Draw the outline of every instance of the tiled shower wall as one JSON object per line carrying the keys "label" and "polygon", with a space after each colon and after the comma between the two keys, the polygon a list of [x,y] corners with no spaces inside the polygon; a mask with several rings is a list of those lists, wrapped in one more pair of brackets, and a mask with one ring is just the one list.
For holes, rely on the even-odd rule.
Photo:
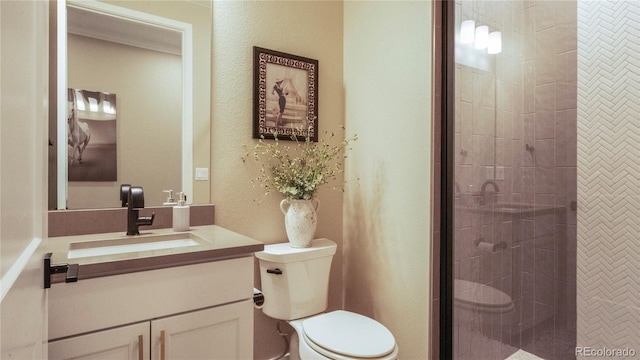
{"label": "tiled shower wall", "polygon": [[640,239],[640,103],[640,42],[637,34],[640,29],[640,1],[579,1],[578,8],[578,191],[579,196],[578,227],[578,346],[614,349],[632,349],[640,355]]}

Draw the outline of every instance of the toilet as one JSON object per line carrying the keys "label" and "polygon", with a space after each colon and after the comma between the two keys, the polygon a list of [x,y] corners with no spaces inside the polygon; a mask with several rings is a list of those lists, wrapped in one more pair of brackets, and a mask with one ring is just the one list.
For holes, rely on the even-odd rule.
{"label": "toilet", "polygon": [[454,279],[454,308],[456,318],[459,323],[468,325],[471,328],[475,327],[471,324],[478,324],[482,333],[490,337],[491,333],[496,333],[496,327],[500,327],[509,334],[508,328],[512,325],[514,318],[513,314],[514,310],[514,304],[511,297],[507,294],[490,286],[470,281],[459,279]]}
{"label": "toilet", "polygon": [[326,239],[317,239],[312,241],[312,246],[307,248],[293,248],[287,243],[266,245],[263,251],[254,254],[259,260],[262,292],[265,300],[262,310],[269,317],[287,321],[295,331],[290,342],[290,359],[347,360],[365,359],[370,360],[393,360],[398,358],[398,347],[392,334],[385,326],[368,317],[348,311],[340,310],[324,313],[328,306],[328,288],[331,263],[337,247],[333,241]]}

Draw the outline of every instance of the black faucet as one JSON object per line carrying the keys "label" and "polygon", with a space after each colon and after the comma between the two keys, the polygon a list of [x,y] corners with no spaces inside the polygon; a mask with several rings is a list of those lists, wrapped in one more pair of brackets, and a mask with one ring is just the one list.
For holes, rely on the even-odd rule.
{"label": "black faucet", "polygon": [[155,212],[150,216],[139,217],[139,209],[144,208],[144,195],[142,187],[136,186],[124,185],[121,186],[121,200],[124,207],[124,195],[126,192],[126,205],[128,209],[127,214],[127,235],[139,235],[139,226],[147,226],[152,225],[155,217]]}
{"label": "black faucet", "polygon": [[496,182],[491,180],[487,180],[482,184],[481,188],[480,197],[480,205],[485,205],[486,203],[486,189],[487,185],[491,185],[494,187],[495,193],[499,193],[499,188]]}

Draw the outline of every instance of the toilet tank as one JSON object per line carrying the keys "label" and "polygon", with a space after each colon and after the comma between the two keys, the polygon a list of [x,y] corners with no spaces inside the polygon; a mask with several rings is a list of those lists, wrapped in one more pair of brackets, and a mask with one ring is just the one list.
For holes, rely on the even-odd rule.
{"label": "toilet tank", "polygon": [[259,259],[261,283],[261,290],[265,297],[263,312],[272,318],[286,320],[298,319],[320,313],[326,310],[328,303],[328,287],[331,263],[337,247],[333,241],[326,239],[317,239],[312,241],[312,246],[308,248],[293,248],[287,243],[268,245],[264,246],[264,251],[255,253],[255,256]]}

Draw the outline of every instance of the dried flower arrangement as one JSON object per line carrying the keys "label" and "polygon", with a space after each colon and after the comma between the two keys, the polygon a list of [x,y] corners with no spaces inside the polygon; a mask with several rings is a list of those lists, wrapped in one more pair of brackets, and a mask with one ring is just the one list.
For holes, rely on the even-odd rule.
{"label": "dried flower arrangement", "polygon": [[[260,164],[260,175],[252,179],[253,186],[265,189],[264,197],[273,192],[278,192],[290,200],[310,200],[315,197],[320,186],[336,180],[338,174],[344,172],[343,161],[347,156],[346,151],[351,149],[348,144],[358,139],[356,135],[342,141],[336,145],[331,145],[328,141],[336,136],[334,132],[324,132],[324,138],[314,143],[308,136],[302,141],[292,137],[293,143],[281,141],[275,135],[275,140],[270,141],[263,138],[259,139],[253,150],[248,152],[241,160],[246,161],[250,156]],[[334,189],[343,190],[344,183],[334,186]]]}

